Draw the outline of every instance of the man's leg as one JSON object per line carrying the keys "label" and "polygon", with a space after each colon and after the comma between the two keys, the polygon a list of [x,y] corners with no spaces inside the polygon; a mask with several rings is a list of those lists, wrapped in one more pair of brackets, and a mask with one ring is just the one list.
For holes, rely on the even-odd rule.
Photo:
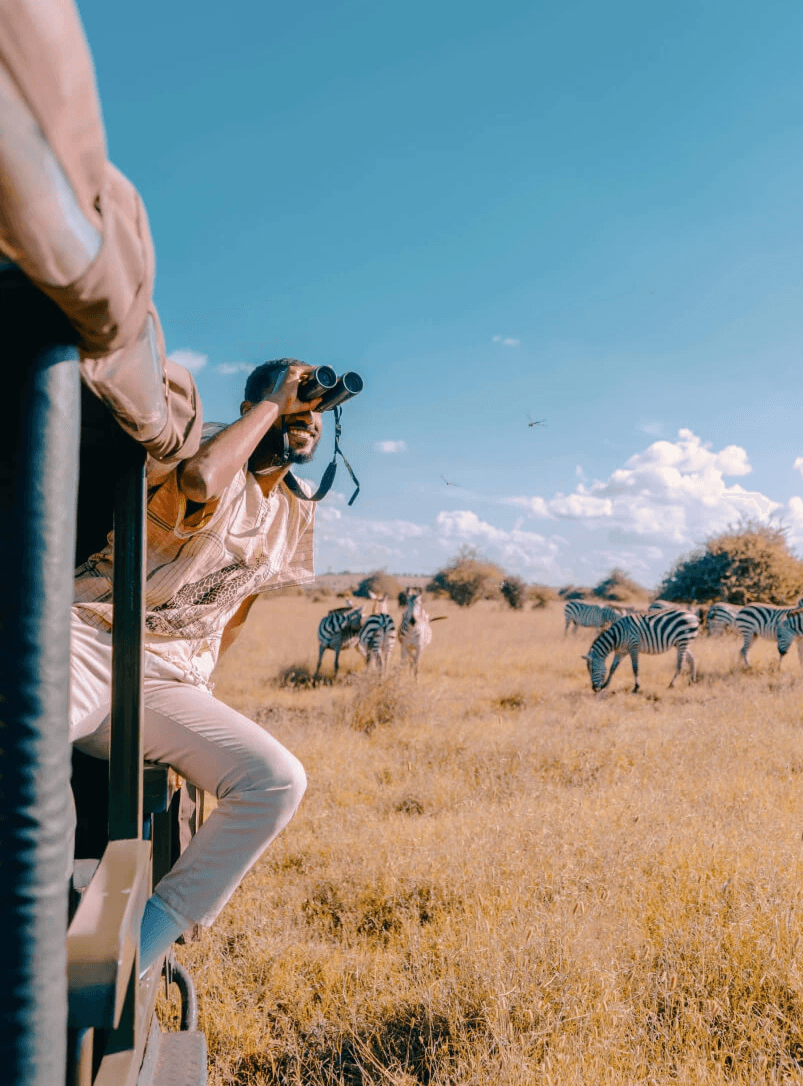
{"label": "man's leg", "polygon": [[[153,678],[153,670],[162,666],[152,663],[145,681],[145,755],[148,760],[169,764],[192,783],[215,795],[219,803],[170,872],[157,885],[146,921],[155,922],[159,930],[153,960],[191,923],[211,925],[244,876],[293,815],[305,791],[306,777],[299,761],[264,729],[195,686],[183,682]],[[95,729],[78,743],[85,752],[98,757],[108,756],[108,710],[99,709],[85,719]],[[167,924],[152,910],[164,906],[163,914],[173,921]]]}
{"label": "man's leg", "polygon": [[207,926],[213,922],[247,872],[295,813],[306,788],[306,775],[300,762],[263,728],[200,689],[184,683],[148,681],[146,695],[145,749],[147,759],[169,764],[192,783],[215,795],[219,803],[155,891],[181,916]]}

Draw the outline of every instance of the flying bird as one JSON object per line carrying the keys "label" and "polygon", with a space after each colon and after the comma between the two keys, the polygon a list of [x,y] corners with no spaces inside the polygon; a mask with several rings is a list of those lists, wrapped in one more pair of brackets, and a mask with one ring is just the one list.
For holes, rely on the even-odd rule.
{"label": "flying bird", "polygon": [[443,475],[441,475],[441,477],[443,481],[446,485],[458,486],[460,485],[456,483],[449,480]]}
{"label": "flying bird", "polygon": [[533,427],[547,424],[545,419],[533,420],[531,416],[528,413],[528,426]]}

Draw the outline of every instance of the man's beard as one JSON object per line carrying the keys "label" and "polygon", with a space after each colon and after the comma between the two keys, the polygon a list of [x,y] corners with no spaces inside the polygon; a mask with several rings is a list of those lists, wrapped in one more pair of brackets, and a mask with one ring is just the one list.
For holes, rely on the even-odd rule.
{"label": "man's beard", "polygon": [[[263,437],[249,459],[249,470],[264,470],[273,464],[278,467],[288,464],[302,464],[309,463],[313,459],[322,434],[318,433],[311,448],[307,452],[294,449],[289,437],[287,447],[289,456],[284,460],[284,447],[283,432],[281,427],[272,427]],[[314,433],[310,428],[309,432]]]}
{"label": "man's beard", "polygon": [[305,464],[313,461],[319,438],[310,451],[306,453],[290,448],[289,463],[294,464]]}

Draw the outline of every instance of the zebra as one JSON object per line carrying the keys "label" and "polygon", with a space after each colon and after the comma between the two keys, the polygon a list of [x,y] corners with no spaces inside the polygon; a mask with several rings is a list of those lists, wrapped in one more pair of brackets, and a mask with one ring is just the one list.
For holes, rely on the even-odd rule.
{"label": "zebra", "polygon": [[713,636],[717,636],[735,627],[735,617],[740,609],[738,606],[723,602],[715,602],[709,609],[706,620],[709,634]]}
{"label": "zebra", "polygon": [[740,652],[746,668],[750,666],[747,653],[754,640],[759,637],[773,640],[777,639],[778,627],[796,607],[803,605],[803,599],[794,606],[781,607],[776,605],[763,603],[753,603],[739,609],[734,619],[734,624],[743,639],[743,644]]}
{"label": "zebra", "polygon": [[620,617],[614,608],[587,603],[581,600],[572,600],[566,602],[564,609],[565,626],[564,631],[564,637],[572,623],[574,634],[580,626],[587,627],[602,628],[614,622]]}
{"label": "zebra", "polygon": [[384,674],[391,653],[396,641],[396,631],[395,622],[388,612],[388,599],[387,594],[381,597],[368,593],[374,601],[374,613],[363,622],[359,632],[357,648],[360,653],[364,655],[368,669],[375,664],[380,674]]}
{"label": "zebra", "polygon": [[422,651],[429,645],[432,639],[432,630],[429,616],[424,608],[421,593],[408,593],[405,611],[400,624],[399,633],[399,639],[403,664],[408,662],[415,676],[418,676],[419,664]]}
{"label": "zebra", "polygon": [[319,655],[313,681],[317,681],[320,673],[323,654],[328,648],[335,652],[335,657],[333,678],[338,675],[340,650],[352,647],[357,644],[363,617],[363,607],[347,606],[331,610],[321,620],[318,627]]}
{"label": "zebra", "polygon": [[793,641],[797,641],[798,654],[801,665],[803,666],[803,631],[803,609],[795,608],[788,613],[783,621],[779,623],[776,636],[779,655],[779,668]]}
{"label": "zebra", "polygon": [[[608,686],[623,655],[630,654],[635,683],[633,693],[638,692],[638,653],[660,654],[674,647],[677,652],[676,670],[670,683],[670,689],[681,671],[684,661],[688,659],[692,683],[696,678],[696,664],[688,646],[698,633],[700,624],[697,616],[684,610],[662,609],[651,614],[623,616],[609,628],[598,635],[585,657],[594,693]],[[615,655],[606,679],[605,668],[607,657],[612,651]]]}

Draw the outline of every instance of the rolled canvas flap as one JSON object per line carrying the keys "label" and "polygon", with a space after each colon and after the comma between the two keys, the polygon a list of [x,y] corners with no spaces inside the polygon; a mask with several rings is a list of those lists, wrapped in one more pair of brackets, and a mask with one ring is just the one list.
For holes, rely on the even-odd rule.
{"label": "rolled canvas flap", "polygon": [[61,308],[81,336],[82,355],[89,356],[108,354],[128,345],[139,335],[150,305],[155,263],[151,237],[144,205],[135,187],[110,163],[107,168],[107,182],[99,202],[102,224],[103,242],[99,255],[77,280],[66,286],[55,286],[34,280],[37,286]]}

